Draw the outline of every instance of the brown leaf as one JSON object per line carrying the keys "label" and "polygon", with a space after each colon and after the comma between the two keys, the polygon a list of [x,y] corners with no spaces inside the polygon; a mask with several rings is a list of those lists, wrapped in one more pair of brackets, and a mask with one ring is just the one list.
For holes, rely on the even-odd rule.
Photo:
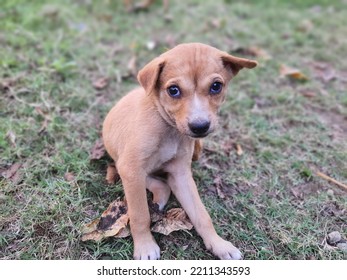
{"label": "brown leaf", "polygon": [[74,181],[75,177],[75,176],[74,174],[70,172],[66,172],[64,175],[64,179],[69,182]]}
{"label": "brown leaf", "polygon": [[265,50],[259,47],[255,46],[252,46],[248,48],[240,47],[238,47],[233,50],[232,51],[241,55],[252,56],[254,56],[260,59],[267,60],[268,60],[272,59],[271,55]]}
{"label": "brown leaf", "polygon": [[130,236],[131,234],[130,229],[127,225],[127,227],[121,228],[115,237],[118,238],[125,238]]}
{"label": "brown leaf", "polygon": [[103,236],[102,235],[97,229],[97,224],[98,224],[100,219],[97,219],[83,226],[82,231],[82,235],[81,240],[84,241],[90,240],[99,241],[101,240]]}
{"label": "brown leaf", "polygon": [[20,169],[22,166],[22,164],[20,163],[16,163],[12,165],[6,170],[2,171],[1,176],[2,176],[7,179],[11,181],[12,183],[17,184],[22,180],[22,175],[20,171]]}
{"label": "brown leaf", "polygon": [[316,97],[316,93],[314,91],[307,89],[303,90],[300,91],[300,92],[303,96],[308,98],[312,98]]}
{"label": "brown leaf", "polygon": [[126,217],[124,220],[128,219],[127,214],[127,208],[125,202],[120,200],[116,200],[111,203],[108,207],[102,214],[97,228],[100,230],[107,230],[112,228],[114,224],[114,222],[117,222],[117,220],[125,215]]}
{"label": "brown leaf", "polygon": [[183,209],[179,208],[173,208],[168,211],[166,215],[162,220],[157,222],[151,229],[153,232],[157,232],[165,235],[169,235],[171,232],[179,230],[191,230],[193,227],[186,214]]}
{"label": "brown leaf", "polygon": [[111,237],[112,236],[118,238],[126,237],[130,235],[130,231],[127,227],[129,221],[129,217],[127,213],[127,209],[124,201],[115,200],[111,203],[107,209],[102,213],[101,217],[84,226],[82,230],[82,241],[91,240],[99,241],[107,237]]}
{"label": "brown leaf", "polygon": [[101,138],[99,138],[95,143],[91,151],[90,155],[90,159],[92,160],[96,160],[100,159],[105,155],[106,151],[103,143],[103,139]]}
{"label": "brown leaf", "polygon": [[106,77],[102,77],[93,82],[93,87],[98,90],[101,90],[107,87],[109,82],[109,79]]}
{"label": "brown leaf", "polygon": [[265,50],[259,47],[254,46],[249,48],[249,52],[258,58],[265,60],[270,60],[272,58],[270,54]]}
{"label": "brown leaf", "polygon": [[321,80],[325,83],[327,83],[337,78],[337,74],[335,70],[332,66],[327,63],[321,62],[313,62],[311,64],[315,73],[315,76]]}
{"label": "brown leaf", "polygon": [[308,80],[307,76],[303,74],[300,70],[290,67],[286,65],[282,64],[280,67],[280,75],[283,77],[287,77],[291,78],[295,80],[303,81]]}
{"label": "brown leaf", "polygon": [[97,227],[100,220],[100,218],[98,218],[89,223],[84,225],[82,229],[82,233],[85,234],[89,234],[97,230]]}
{"label": "brown leaf", "polygon": [[[126,205],[124,201],[117,200],[112,202],[99,218],[85,225],[82,229],[82,241],[92,240],[99,241],[107,237],[111,237],[120,238],[127,237],[131,234],[128,226],[129,218]],[[190,222],[185,212],[180,208],[175,208],[168,211],[165,215],[158,210],[156,204],[150,203],[150,207],[151,221],[155,223],[151,230],[154,232],[158,232],[167,235],[173,231],[182,230],[190,230],[193,226]]]}

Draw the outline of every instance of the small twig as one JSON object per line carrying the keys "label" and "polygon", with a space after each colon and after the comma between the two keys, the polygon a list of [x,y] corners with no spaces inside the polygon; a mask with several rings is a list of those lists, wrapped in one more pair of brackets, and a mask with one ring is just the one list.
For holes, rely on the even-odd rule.
{"label": "small twig", "polygon": [[318,171],[316,171],[316,175],[317,175],[322,178],[335,184],[340,187],[346,191],[347,191],[347,185],[344,184],[330,177],[325,174]]}

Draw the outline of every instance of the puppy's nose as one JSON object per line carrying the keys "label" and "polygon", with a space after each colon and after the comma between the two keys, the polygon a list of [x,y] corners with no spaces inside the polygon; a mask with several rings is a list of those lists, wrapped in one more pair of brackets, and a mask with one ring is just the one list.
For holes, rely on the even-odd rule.
{"label": "puppy's nose", "polygon": [[197,136],[204,136],[209,129],[210,127],[210,121],[202,120],[196,120],[196,121],[188,123],[188,125],[191,131]]}

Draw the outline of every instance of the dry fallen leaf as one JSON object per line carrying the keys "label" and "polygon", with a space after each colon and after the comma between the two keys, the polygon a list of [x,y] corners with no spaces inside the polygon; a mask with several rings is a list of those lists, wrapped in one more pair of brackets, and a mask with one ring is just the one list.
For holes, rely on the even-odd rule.
{"label": "dry fallen leaf", "polygon": [[281,77],[287,77],[291,78],[295,80],[304,81],[308,80],[308,77],[301,72],[300,70],[290,67],[286,65],[282,64],[280,67],[280,73]]}
{"label": "dry fallen leaf", "polygon": [[101,217],[85,225],[82,230],[82,241],[92,240],[99,241],[104,238],[114,236],[112,237],[121,238],[126,237],[130,235],[130,231],[127,227],[129,221],[129,217],[127,213],[127,209],[124,201],[117,200],[112,202],[109,206],[106,211],[104,211]]}
{"label": "dry fallen leaf", "polygon": [[333,80],[338,78],[338,75],[333,67],[327,63],[323,62],[312,62],[311,65],[312,66],[315,73],[315,76],[321,80],[325,83],[327,83]]}
{"label": "dry fallen leaf", "polygon": [[191,230],[193,227],[186,214],[183,209],[179,208],[173,208],[168,211],[163,219],[157,222],[151,229],[154,232],[160,233],[165,235],[169,235],[171,232],[179,230]]}
{"label": "dry fallen leaf", "polygon": [[249,52],[258,58],[265,60],[270,60],[272,58],[270,54],[265,50],[259,47],[254,46],[249,48]]}
{"label": "dry fallen leaf", "polygon": [[22,164],[20,163],[16,163],[12,165],[6,170],[2,171],[0,175],[6,179],[10,180],[11,182],[15,184],[19,183],[22,179],[22,175],[20,171],[20,169],[22,166]]}
{"label": "dry fallen leaf", "polygon": [[243,55],[250,56],[254,56],[260,59],[267,60],[273,59],[272,58],[272,56],[265,50],[259,47],[255,46],[248,47],[250,48],[239,47],[233,50],[233,52]]}
{"label": "dry fallen leaf", "polygon": [[[100,218],[94,220],[83,227],[82,232],[82,241],[92,240],[99,241],[107,237],[123,238],[130,236],[130,230],[128,226],[129,220],[126,205],[124,201],[116,200],[110,204],[106,211],[104,211]],[[150,204],[150,210],[151,220],[154,224],[151,231],[161,233],[167,235],[173,231],[182,230],[190,230],[193,226],[190,222],[185,212],[180,208],[174,208],[170,210],[165,214],[161,213],[157,208],[155,204]]]}
{"label": "dry fallen leaf", "polygon": [[66,172],[64,175],[64,179],[69,182],[73,181],[75,179],[75,175],[74,174],[70,172]]}
{"label": "dry fallen leaf", "polygon": [[102,138],[99,138],[95,143],[91,151],[90,155],[90,159],[93,160],[97,160],[101,158],[105,155],[106,151],[104,146]]}
{"label": "dry fallen leaf", "polygon": [[303,96],[308,98],[312,98],[316,97],[316,93],[313,91],[309,89],[303,89],[305,90],[301,90],[300,92]]}
{"label": "dry fallen leaf", "polygon": [[100,78],[93,82],[93,87],[98,90],[101,90],[107,87],[109,82],[109,79],[107,77],[104,77]]}

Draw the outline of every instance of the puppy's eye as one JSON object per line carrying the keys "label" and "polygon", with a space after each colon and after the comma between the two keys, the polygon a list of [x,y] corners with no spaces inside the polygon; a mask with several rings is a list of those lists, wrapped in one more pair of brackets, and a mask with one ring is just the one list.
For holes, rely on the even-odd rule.
{"label": "puppy's eye", "polygon": [[173,86],[168,87],[167,89],[167,93],[173,98],[178,98],[182,95],[181,94],[180,90],[178,86],[173,85]]}
{"label": "puppy's eye", "polygon": [[211,86],[210,89],[210,93],[213,94],[219,94],[221,92],[222,88],[222,83],[218,82],[214,82]]}

